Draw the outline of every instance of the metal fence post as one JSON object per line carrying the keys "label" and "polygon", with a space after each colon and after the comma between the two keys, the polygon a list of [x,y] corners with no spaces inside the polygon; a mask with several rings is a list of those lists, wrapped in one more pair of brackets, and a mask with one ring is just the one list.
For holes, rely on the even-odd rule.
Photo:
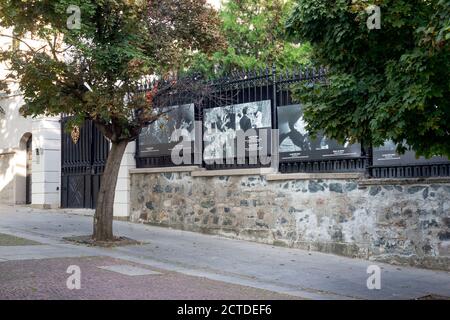
{"label": "metal fence post", "polygon": [[277,93],[277,73],[276,66],[274,63],[272,66],[272,80],[273,92],[272,119],[271,142],[272,140],[271,151],[271,165],[275,172],[279,172],[279,151],[278,149],[279,145],[278,126],[278,122],[277,105],[278,107],[277,98],[278,98]]}

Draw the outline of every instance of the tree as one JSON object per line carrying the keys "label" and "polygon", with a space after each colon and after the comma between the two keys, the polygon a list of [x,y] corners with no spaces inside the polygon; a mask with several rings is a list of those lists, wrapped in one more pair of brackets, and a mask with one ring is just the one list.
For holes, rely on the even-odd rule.
{"label": "tree", "polygon": [[[8,94],[8,87],[4,81],[5,80],[0,79],[0,102],[3,98],[3,95]],[[1,106],[0,107],[0,120],[5,114],[5,112]]]}
{"label": "tree", "polygon": [[262,68],[271,67],[274,63],[280,70],[308,64],[310,48],[307,43],[302,44],[294,43],[285,40],[285,33],[284,26],[292,5],[292,0],[230,0],[224,3],[220,13],[222,32],[228,44],[225,49],[220,48],[210,57],[202,53],[194,55],[193,69],[209,75],[217,73],[226,73],[237,70]]}
{"label": "tree", "polygon": [[[120,162],[128,143],[136,139],[143,127],[155,121],[166,113],[154,101],[168,93],[187,89],[187,82],[177,81],[171,76],[194,50],[208,53],[222,44],[216,11],[203,0],[47,0],[38,1],[30,0],[15,1],[1,0],[0,26],[8,28],[14,26],[18,40],[29,34],[40,41],[36,45],[21,44],[25,49],[2,52],[2,58],[11,64],[11,77],[18,79],[25,103],[22,109],[23,114],[28,116],[69,114],[73,116],[72,126],[90,118],[111,143],[111,147],[100,187],[94,219],[93,240],[98,241],[114,241],[112,225],[114,196]],[[154,83],[152,90],[145,93],[136,89],[143,79],[156,74],[161,80]]]}
{"label": "tree", "polygon": [[[0,78],[0,102],[4,99],[6,98],[4,97],[10,94],[9,86],[5,80],[7,79],[4,79]],[[0,119],[5,116],[6,113],[2,107],[0,105]]]}
{"label": "tree", "polygon": [[368,3],[361,0],[352,1],[340,0],[298,0],[286,24],[288,36],[300,41],[309,41],[312,45],[314,63],[329,68],[327,83],[305,84],[295,88],[296,98],[304,104],[308,129],[314,133],[323,129],[328,136],[342,141],[347,139],[363,141],[368,144],[380,145],[387,139],[392,139],[403,152],[407,144],[420,155],[450,155],[450,41],[450,0],[396,0],[372,1],[380,7],[381,19],[381,29],[372,28],[378,13],[372,8],[367,8]]}
{"label": "tree", "polygon": [[8,87],[7,83],[4,80],[0,79],[0,92],[5,94],[9,94],[10,92],[8,88]]}

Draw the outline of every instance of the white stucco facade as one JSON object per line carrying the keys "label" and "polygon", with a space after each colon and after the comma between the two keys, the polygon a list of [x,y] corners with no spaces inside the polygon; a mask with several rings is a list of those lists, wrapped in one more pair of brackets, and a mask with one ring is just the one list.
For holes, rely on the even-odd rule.
{"label": "white stucco facade", "polygon": [[[26,141],[31,137],[32,127],[32,123],[31,119],[26,119],[20,116],[19,109],[23,103],[23,99],[19,92],[17,83],[8,83],[10,93],[0,92],[0,190],[0,203],[15,204],[21,204],[26,202],[26,166],[27,162],[26,151]],[[0,30],[5,36],[0,37],[0,47],[5,49],[13,46],[12,39],[8,36],[12,35],[12,30]],[[0,64],[0,79],[5,79],[8,72],[6,64]]]}
{"label": "white stucco facade", "polygon": [[[7,204],[26,204],[26,179],[27,171],[31,178],[32,185],[30,198],[32,206],[47,207],[60,207],[60,187],[61,165],[60,155],[61,143],[61,135],[59,118],[24,118],[19,112],[24,100],[16,90],[12,95],[8,96],[3,95],[0,104],[5,113],[0,120],[0,203]],[[31,165],[27,170],[27,148],[26,143],[29,138],[32,142],[30,147]]]}
{"label": "white stucco facade", "polygon": [[[26,141],[30,136],[32,140],[31,149],[32,160],[31,173],[31,206],[42,208],[59,208],[61,204],[61,126],[60,117],[41,117],[33,119],[20,116],[19,109],[24,103],[20,94],[16,93],[0,100],[0,105],[5,112],[4,116],[0,116],[0,204],[26,204],[26,179],[27,171],[26,166],[27,162]],[[129,169],[135,168],[135,143],[131,142],[128,146],[122,161],[117,184],[114,209],[114,215],[123,218],[128,217],[130,212],[130,182]]]}
{"label": "white stucco facade", "polygon": [[[20,113],[20,108],[24,103],[23,97],[18,89],[18,83],[10,82],[9,87],[10,93],[0,92],[0,204],[17,205],[27,204],[27,189],[29,205],[41,208],[61,208],[61,124],[60,117],[51,117],[25,118]],[[130,143],[123,159],[117,186],[116,201],[114,208],[114,215],[124,218],[129,216],[129,196],[130,184],[128,170],[135,167],[135,161],[134,157],[135,143]],[[0,46],[5,49],[12,45],[11,30],[2,30],[2,34],[8,35],[0,37]],[[0,67],[0,77],[5,80],[8,66],[3,63]],[[31,186],[27,187],[27,173]],[[30,138],[32,144],[28,143],[28,154],[27,150],[27,142]]]}
{"label": "white stucco facade", "polygon": [[0,203],[21,204],[25,203],[26,187],[25,181],[26,177],[26,139],[31,136],[32,128],[32,120],[23,118],[19,115],[18,108],[23,104],[21,95],[12,95],[8,97],[3,97],[0,101],[0,107],[4,110],[4,114],[0,116]]}
{"label": "white stucco facade", "polygon": [[60,207],[61,171],[61,126],[59,117],[47,118],[42,118],[32,119],[33,148],[32,194],[32,205],[36,207],[52,208],[56,208]]}

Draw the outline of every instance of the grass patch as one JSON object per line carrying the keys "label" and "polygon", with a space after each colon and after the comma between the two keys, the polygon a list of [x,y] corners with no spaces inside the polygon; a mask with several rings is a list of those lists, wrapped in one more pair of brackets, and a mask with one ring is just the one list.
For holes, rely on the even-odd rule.
{"label": "grass patch", "polygon": [[16,246],[35,245],[40,245],[40,243],[30,240],[10,235],[6,234],[0,233],[0,246]]}

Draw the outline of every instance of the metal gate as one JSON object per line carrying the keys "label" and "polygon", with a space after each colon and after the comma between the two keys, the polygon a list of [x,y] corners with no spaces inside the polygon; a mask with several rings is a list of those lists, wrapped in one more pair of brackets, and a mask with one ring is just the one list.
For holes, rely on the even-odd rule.
{"label": "metal gate", "polygon": [[81,128],[78,141],[75,143],[72,138],[70,133],[65,130],[69,117],[62,117],[62,143],[61,160],[62,166],[61,170],[62,174],[61,181],[61,203],[63,208],[95,208],[97,196],[100,186],[101,176],[104,170],[109,150],[109,143],[95,126],[93,122],[87,120]]}

